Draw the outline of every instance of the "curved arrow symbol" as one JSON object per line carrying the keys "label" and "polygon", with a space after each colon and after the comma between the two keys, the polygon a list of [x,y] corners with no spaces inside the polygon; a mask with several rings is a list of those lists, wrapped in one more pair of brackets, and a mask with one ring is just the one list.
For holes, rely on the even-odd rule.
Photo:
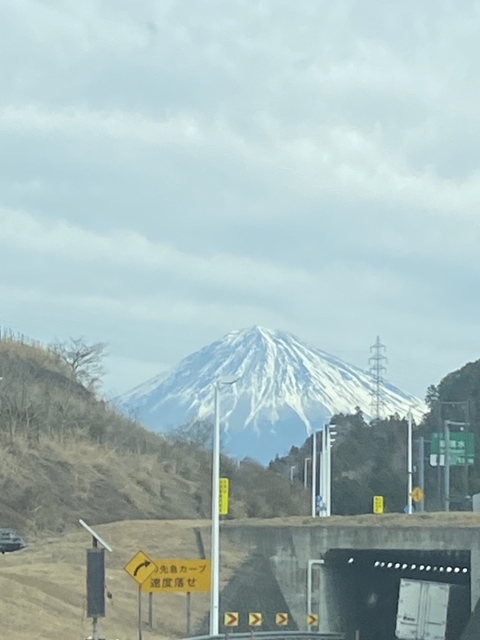
{"label": "curved arrow symbol", "polygon": [[133,575],[136,576],[137,576],[137,574],[142,567],[147,567],[152,563],[148,560],[145,560],[145,561],[138,565],[135,569]]}

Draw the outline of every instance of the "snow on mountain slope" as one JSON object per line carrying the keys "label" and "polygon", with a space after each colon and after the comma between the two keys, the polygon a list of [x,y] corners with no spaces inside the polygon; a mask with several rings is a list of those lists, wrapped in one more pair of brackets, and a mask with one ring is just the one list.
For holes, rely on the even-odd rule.
{"label": "snow on mountain slope", "polygon": [[[240,457],[249,456],[266,463],[277,454],[284,454],[294,445],[300,445],[313,428],[321,427],[324,421],[337,412],[351,412],[358,406],[369,417],[374,381],[368,374],[317,348],[307,345],[289,333],[254,327],[236,331],[188,356],[169,374],[163,374],[139,386],[119,398],[120,405],[125,412],[133,412],[144,425],[162,432],[196,418],[212,420],[214,408],[214,382],[221,377],[231,377],[239,379],[235,385],[221,385],[221,422],[225,435],[222,442],[229,454]],[[415,417],[419,418],[425,409],[424,404],[418,399],[388,384],[385,387],[385,416],[397,413],[404,417],[411,407]]]}

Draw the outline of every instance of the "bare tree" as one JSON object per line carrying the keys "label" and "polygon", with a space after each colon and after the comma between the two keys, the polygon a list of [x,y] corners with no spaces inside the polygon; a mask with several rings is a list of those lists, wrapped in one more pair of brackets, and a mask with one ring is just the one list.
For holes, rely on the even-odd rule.
{"label": "bare tree", "polygon": [[105,351],[106,343],[101,343],[87,344],[82,336],[78,338],[70,338],[65,342],[57,342],[52,345],[52,348],[67,365],[71,371],[73,378],[87,388],[94,390],[98,386],[105,371],[103,362],[105,355]]}

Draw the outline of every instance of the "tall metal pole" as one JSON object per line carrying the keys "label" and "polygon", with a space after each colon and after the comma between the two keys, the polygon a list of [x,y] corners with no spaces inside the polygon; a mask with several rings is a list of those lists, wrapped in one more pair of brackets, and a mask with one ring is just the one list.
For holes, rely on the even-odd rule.
{"label": "tall metal pole", "polygon": [[153,593],[149,591],[148,598],[148,625],[151,631],[152,629],[153,631]]}
{"label": "tall metal pole", "polygon": [[186,636],[189,637],[191,633],[191,592],[187,592],[186,597]]}
{"label": "tall metal pole", "polygon": [[[325,423],[322,430],[322,455],[321,459],[322,463],[321,470],[321,476],[322,480],[321,485],[321,493],[323,502],[326,507],[328,496],[327,498],[328,486],[328,463],[327,440],[327,427]],[[327,515],[326,509],[322,509],[321,514],[323,516]]]}
{"label": "tall metal pole", "polygon": [[304,460],[304,488],[306,491],[308,484],[308,461],[312,459],[308,458],[307,456]]}
{"label": "tall metal pole", "polygon": [[[419,473],[418,471],[419,481],[419,486],[423,493],[425,490],[425,439],[423,436],[419,438],[419,456],[418,465]],[[417,505],[418,511],[424,512],[425,508],[425,502],[423,498]]]}
{"label": "tall metal pole", "polygon": [[[438,501],[437,506],[437,510],[440,511],[442,510],[443,495],[442,492],[442,486],[441,453],[440,447],[441,443],[442,417],[442,405],[439,400],[434,403],[434,412],[436,416],[435,422],[437,429],[437,439],[438,437],[437,450],[436,472],[437,478],[437,497]],[[431,449],[431,443],[430,446]]]}
{"label": "tall metal pole", "polygon": [[465,420],[466,424],[465,439],[465,450],[464,448],[465,455],[464,459],[465,481],[465,498],[467,501],[469,494],[469,470],[468,465],[469,445],[469,438],[470,412],[469,407],[470,403],[468,399],[465,403],[466,404],[465,411]]}
{"label": "tall metal pole", "polygon": [[326,479],[325,500],[326,508],[325,513],[326,517],[331,515],[331,438],[330,429],[329,425],[325,425],[324,428],[326,432],[325,436],[326,446],[326,464],[325,475]]}
{"label": "tall metal pole", "polygon": [[445,505],[445,511],[449,512],[450,504],[450,433],[449,422],[447,419],[444,424],[445,446],[444,476],[444,483]]}
{"label": "tall metal pole", "polygon": [[331,516],[332,510],[332,451],[333,447],[332,438],[332,432],[330,426],[328,426],[328,449],[329,453],[328,454],[329,458],[328,467],[329,472],[328,487],[328,501],[329,499],[328,506],[328,516]]}
{"label": "tall metal pole", "polygon": [[326,479],[325,506],[326,506],[325,513],[326,516],[331,516],[332,512],[332,445],[335,440],[331,437],[336,435],[336,430],[332,431],[331,427],[336,425],[325,424],[325,439],[326,449],[325,453],[326,463],[325,475]]}
{"label": "tall metal pole", "polygon": [[312,517],[316,517],[316,499],[317,477],[317,433],[314,428],[312,435],[312,475],[311,498],[311,513]]}
{"label": "tall metal pole", "polygon": [[408,416],[408,425],[407,448],[407,513],[412,515],[413,507],[412,499],[413,481],[413,449],[412,426],[412,412],[410,408]]}
{"label": "tall metal pole", "polygon": [[[99,640],[99,638],[98,617],[94,615],[92,622],[93,627],[92,630],[92,634],[93,640]],[[94,548],[98,548],[98,542],[95,536],[92,536],[92,547]]]}
{"label": "tall metal pole", "polygon": [[142,594],[141,585],[139,585],[138,590],[138,640],[142,640]]}
{"label": "tall metal pole", "polygon": [[220,469],[220,425],[219,402],[219,382],[215,381],[215,409],[212,468],[212,520],[211,543],[211,566],[212,570],[211,581],[210,624],[210,636],[217,636],[219,632],[219,518],[219,491]]}

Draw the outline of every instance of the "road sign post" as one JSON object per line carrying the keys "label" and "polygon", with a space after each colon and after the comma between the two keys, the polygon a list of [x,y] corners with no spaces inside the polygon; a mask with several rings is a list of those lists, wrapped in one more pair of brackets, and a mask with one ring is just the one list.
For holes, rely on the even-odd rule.
{"label": "road sign post", "polygon": [[314,614],[311,613],[307,614],[307,626],[310,627],[314,626],[318,626],[319,621],[319,617],[318,614]]}
{"label": "road sign post", "polygon": [[410,516],[413,510],[412,505],[413,474],[413,423],[412,412],[410,408],[408,415],[407,452],[407,512]]}
{"label": "road sign post", "polygon": [[141,586],[147,579],[157,568],[155,564],[143,551],[139,550],[130,560],[124,568],[125,571]]}
{"label": "road sign post", "polygon": [[141,583],[142,591],[155,593],[194,592],[209,592],[211,584],[211,563],[209,559],[156,559],[152,561],[153,567],[146,580]]}
{"label": "road sign post", "polygon": [[450,440],[450,431],[449,422],[445,420],[444,427],[445,449],[444,481],[445,507],[445,511],[449,512],[450,504]]}
{"label": "road sign post", "polygon": [[220,478],[219,493],[219,515],[227,515],[229,507],[229,479],[225,477]]}
{"label": "road sign post", "polygon": [[149,608],[148,611],[148,625],[150,630],[153,630],[153,595],[150,591],[148,595],[149,596],[148,601]]}
{"label": "road sign post", "polygon": [[[472,466],[475,461],[475,433],[462,431],[454,432],[449,430],[449,457],[450,467],[455,466]],[[431,434],[430,447],[430,466],[445,466],[445,453],[446,445],[445,432],[436,432]]]}
{"label": "road sign post", "polygon": [[[418,469],[419,483],[419,487],[424,493],[425,485],[425,438],[420,436],[418,443],[419,447],[418,452]],[[417,510],[423,512],[425,508],[424,497],[419,502],[417,506]]]}
{"label": "road sign post", "polygon": [[417,503],[422,501],[424,498],[424,494],[423,490],[419,487],[414,487],[410,493],[410,497],[411,497],[413,501]]}
{"label": "road sign post", "polygon": [[373,497],[373,513],[376,514],[382,514],[384,511],[384,496],[381,495],[377,495]]}
{"label": "road sign post", "polygon": [[141,584],[139,584],[138,587],[138,640],[142,640],[142,597]]}
{"label": "road sign post", "polygon": [[143,551],[139,550],[130,560],[124,568],[124,570],[138,583],[138,640],[142,640],[142,585],[157,568],[155,564]]}
{"label": "road sign post", "polygon": [[148,624],[151,630],[153,626],[153,608],[152,601],[153,593],[170,593],[181,592],[186,593],[186,623],[187,637],[191,631],[191,592],[209,592],[211,585],[211,563],[209,559],[159,559],[153,560],[140,549],[123,568],[138,584],[138,640],[142,640],[142,593],[149,593],[149,601]]}
{"label": "road sign post", "polygon": [[250,612],[248,616],[248,623],[250,627],[254,627],[261,626],[262,624],[262,614],[258,612]]}
{"label": "road sign post", "polygon": [[288,624],[288,613],[277,613],[275,617],[275,621],[277,626],[287,626]]}
{"label": "road sign post", "polygon": [[97,547],[93,547],[87,550],[87,617],[92,618],[105,617],[105,549]]}
{"label": "road sign post", "polygon": [[239,613],[237,612],[225,612],[224,617],[224,626],[229,627],[235,627],[239,625]]}
{"label": "road sign post", "polygon": [[186,633],[187,637],[190,635],[191,631],[191,592],[187,592],[186,595]]}
{"label": "road sign post", "polygon": [[[99,640],[98,617],[105,615],[105,567],[104,550],[111,552],[114,550],[84,521],[79,519],[80,524],[92,537],[92,548],[87,551],[87,616],[92,618],[92,634],[93,640]],[[103,548],[99,549],[99,543]]]}

